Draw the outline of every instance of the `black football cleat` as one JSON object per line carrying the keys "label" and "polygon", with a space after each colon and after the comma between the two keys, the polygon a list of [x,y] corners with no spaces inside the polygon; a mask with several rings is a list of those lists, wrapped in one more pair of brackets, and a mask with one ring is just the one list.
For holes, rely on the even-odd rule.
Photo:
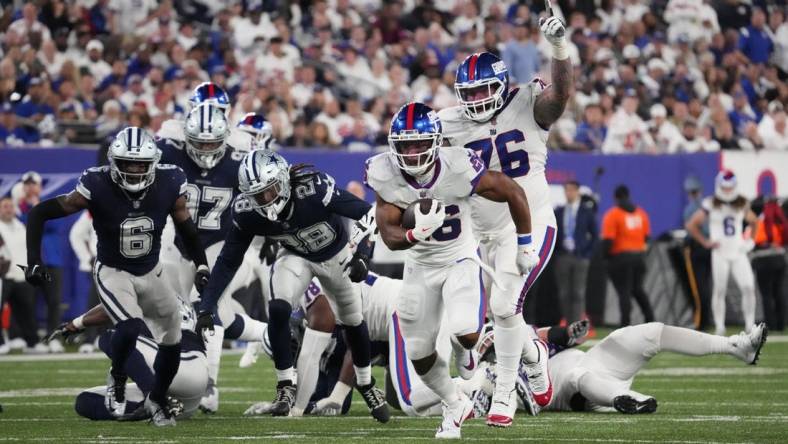
{"label": "black football cleat", "polygon": [[279,381],[277,385],[277,391],[275,399],[271,408],[271,412],[272,416],[288,416],[295,402],[296,394],[296,386],[289,380],[285,380],[283,381]]}
{"label": "black football cleat", "polygon": [[390,414],[389,407],[385,400],[385,395],[382,390],[381,390],[375,386],[375,380],[373,376],[369,385],[361,386],[356,386],[366,403],[372,417],[379,422],[386,423],[390,420]]}
{"label": "black football cleat", "polygon": [[655,398],[649,397],[642,401],[639,401],[628,395],[622,395],[614,398],[613,403],[613,407],[619,412],[625,414],[648,414],[656,412],[657,408],[657,402]]}

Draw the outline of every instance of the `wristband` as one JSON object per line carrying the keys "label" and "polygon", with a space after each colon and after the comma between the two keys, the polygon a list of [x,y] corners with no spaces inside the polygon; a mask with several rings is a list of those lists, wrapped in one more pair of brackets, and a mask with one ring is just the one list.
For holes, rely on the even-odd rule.
{"label": "wristband", "polygon": [[552,47],[553,58],[559,60],[566,60],[569,56],[569,52],[567,43],[565,38],[561,38],[561,40],[557,44],[553,44]]}
{"label": "wristband", "polygon": [[532,240],[531,234],[527,234],[518,234],[517,237],[518,245],[522,246],[523,245],[527,245],[531,244]]}
{"label": "wristband", "polygon": [[409,243],[414,244],[418,242],[418,240],[414,237],[412,228],[406,231],[405,236],[406,239]]}
{"label": "wristband", "polygon": [[84,323],[84,315],[80,315],[71,321],[75,328],[79,330],[83,330],[85,328]]}
{"label": "wristband", "polygon": [[200,271],[210,272],[208,265],[204,264],[200,264],[202,265],[199,265],[196,271],[199,273]]}

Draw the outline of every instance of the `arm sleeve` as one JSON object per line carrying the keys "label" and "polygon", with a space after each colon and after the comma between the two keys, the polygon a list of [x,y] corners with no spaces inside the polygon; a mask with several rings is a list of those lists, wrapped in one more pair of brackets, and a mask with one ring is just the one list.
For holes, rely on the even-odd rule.
{"label": "arm sleeve", "polygon": [[361,219],[364,215],[368,213],[371,208],[371,204],[358,198],[352,194],[344,190],[336,188],[332,185],[326,186],[326,193],[323,199],[324,205],[333,212],[342,216],[357,220]]}
{"label": "arm sleeve", "polygon": [[63,217],[67,214],[57,197],[41,202],[37,205],[29,212],[26,230],[26,240],[28,264],[36,264],[41,263],[41,242],[43,234],[44,224],[47,220]]}
{"label": "arm sleeve", "polygon": [[245,254],[254,236],[252,233],[243,230],[234,222],[225,240],[225,243],[213,268],[208,284],[201,297],[200,310],[214,311],[219,298],[231,281],[242,262]]}

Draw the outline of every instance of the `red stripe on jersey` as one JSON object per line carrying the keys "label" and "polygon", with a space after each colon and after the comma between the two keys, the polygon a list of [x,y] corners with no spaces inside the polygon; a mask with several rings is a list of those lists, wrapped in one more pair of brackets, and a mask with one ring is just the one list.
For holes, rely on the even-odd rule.
{"label": "red stripe on jersey", "polygon": [[477,60],[479,56],[478,54],[473,54],[469,62],[469,67],[468,80],[475,80],[475,71]]}
{"label": "red stripe on jersey", "polygon": [[209,83],[208,85],[209,91],[209,97],[211,98],[215,97],[214,85],[213,83]]}
{"label": "red stripe on jersey", "polygon": [[408,107],[406,119],[406,129],[411,130],[409,129],[413,129],[414,121],[414,119],[415,103],[411,103]]}

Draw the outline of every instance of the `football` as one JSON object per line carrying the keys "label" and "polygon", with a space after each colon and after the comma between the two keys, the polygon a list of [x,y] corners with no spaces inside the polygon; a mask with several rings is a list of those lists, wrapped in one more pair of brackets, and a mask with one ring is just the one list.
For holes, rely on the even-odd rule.
{"label": "football", "polygon": [[402,227],[406,229],[411,229],[415,227],[415,214],[414,212],[417,205],[419,206],[420,210],[423,214],[427,212],[431,208],[433,199],[427,198],[423,198],[415,201],[410,204],[406,209],[403,214],[402,219]]}

